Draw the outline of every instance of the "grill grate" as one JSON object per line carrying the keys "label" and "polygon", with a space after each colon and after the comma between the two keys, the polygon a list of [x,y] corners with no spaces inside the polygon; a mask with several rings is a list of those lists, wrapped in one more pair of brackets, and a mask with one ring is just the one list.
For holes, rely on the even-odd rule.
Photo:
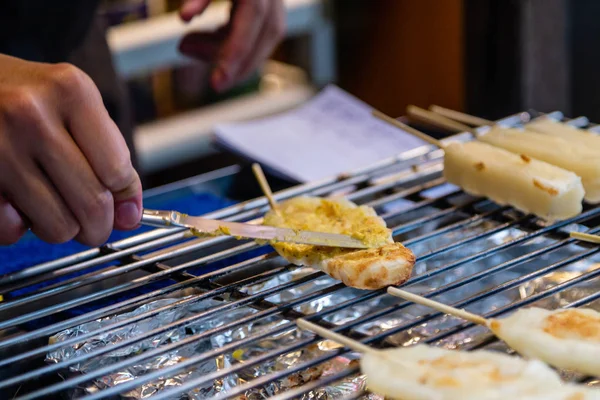
{"label": "grill grate", "polygon": [[[354,399],[366,395],[353,354],[310,334],[295,331],[294,318],[303,317],[376,347],[400,346],[420,342],[465,349],[488,347],[508,351],[482,328],[387,295],[384,290],[368,292],[351,289],[317,271],[291,266],[255,243],[224,238],[196,239],[179,230],[159,229],[68,257],[39,265],[0,278],[0,291],[6,299],[0,306],[0,393],[20,399],[71,397],[77,395],[87,399],[111,399],[126,395],[141,398],[139,388],[163,382],[151,399],[202,398],[202,394],[216,398],[260,398],[274,395],[278,399],[300,398],[307,393],[327,393],[330,397]],[[446,185],[440,176],[442,152],[424,147],[340,178],[291,188],[276,195],[279,200],[307,193],[323,196],[341,192],[357,203],[372,205],[386,220],[397,238],[419,257],[412,277],[403,288],[490,317],[508,313],[531,303],[548,307],[576,307],[593,305],[599,297],[600,248],[568,238],[569,230],[599,232],[600,207],[588,207],[576,218],[550,225],[483,199],[474,198]],[[262,197],[212,213],[206,216],[240,222],[260,218],[268,206]],[[141,364],[179,352],[186,356],[156,368],[139,371]],[[53,344],[47,338],[72,327],[87,327]],[[44,357],[70,348],[72,352],[54,363],[44,364]],[[58,278],[65,280],[26,293],[21,290]],[[115,386],[109,378],[123,371],[130,372]],[[112,357],[81,374],[82,366]],[[507,118],[506,123],[519,123],[519,115]],[[86,351],[79,351],[83,342],[91,347]],[[68,278],[75,271],[84,275]],[[112,317],[93,326],[90,323]],[[113,318],[130,312],[126,318]]]}

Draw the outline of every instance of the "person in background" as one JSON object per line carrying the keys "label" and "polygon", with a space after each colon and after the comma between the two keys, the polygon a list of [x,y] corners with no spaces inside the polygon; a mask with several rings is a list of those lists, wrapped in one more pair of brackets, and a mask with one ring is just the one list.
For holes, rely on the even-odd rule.
{"label": "person in background", "polygon": [[[113,229],[128,230],[138,226],[142,209],[142,191],[140,179],[135,169],[135,156],[132,141],[132,122],[125,88],[115,72],[102,25],[95,15],[100,0],[3,0],[0,4],[0,245],[16,243],[28,228],[43,240],[52,243],[61,243],[74,239],[86,245],[97,246],[105,242]],[[271,53],[283,35],[285,16],[282,0],[233,0],[229,23],[216,31],[191,33],[180,42],[180,52],[190,56],[213,64],[210,83],[215,90],[220,91],[249,76]],[[183,0],[179,16],[187,22],[207,8],[211,0]]]}

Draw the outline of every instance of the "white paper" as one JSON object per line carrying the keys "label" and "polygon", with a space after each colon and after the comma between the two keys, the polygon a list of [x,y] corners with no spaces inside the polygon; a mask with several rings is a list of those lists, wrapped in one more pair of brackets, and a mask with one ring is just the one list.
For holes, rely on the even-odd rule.
{"label": "white paper", "polygon": [[330,177],[375,163],[383,159],[420,146],[426,143],[372,116],[372,108],[336,86],[330,85],[305,104],[291,111],[263,119],[239,123],[218,125],[215,129],[216,138],[219,143],[245,156],[262,164],[276,172],[302,182],[312,181]]}

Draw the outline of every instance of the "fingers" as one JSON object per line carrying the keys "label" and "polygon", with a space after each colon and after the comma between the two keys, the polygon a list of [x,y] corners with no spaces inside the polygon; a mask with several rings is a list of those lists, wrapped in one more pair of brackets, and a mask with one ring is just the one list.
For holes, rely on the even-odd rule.
{"label": "fingers", "polygon": [[215,70],[211,78],[211,83],[216,90],[220,91],[229,88],[235,81],[239,79],[239,73],[246,61],[256,49],[256,43],[271,8],[269,4],[269,0],[239,0],[234,3],[232,11],[230,24],[231,28],[230,34],[224,42],[218,58]]}
{"label": "fingers", "polygon": [[26,231],[26,227],[24,222],[17,210],[4,198],[0,195],[0,245],[7,245],[16,243],[23,235]]}
{"label": "fingers", "polygon": [[181,41],[179,45],[179,51],[183,54],[188,56],[211,64],[217,57],[223,41],[229,31],[229,26],[225,26],[214,32],[207,33],[203,32],[193,32],[186,35]]}
{"label": "fingers", "polygon": [[113,197],[111,193],[98,179],[82,153],[66,131],[62,131],[50,136],[42,150],[38,150],[35,156],[66,204],[75,216],[80,228],[76,240],[84,244],[95,247],[105,243],[112,230],[114,220],[113,203]]}
{"label": "fingers", "polygon": [[[210,33],[194,33],[186,35],[180,45],[180,51],[185,54],[194,58],[214,63],[214,69],[211,78],[211,85],[215,90],[220,91],[227,89],[237,82],[248,77],[271,53],[284,34],[285,26],[285,9],[282,0],[239,0],[234,2],[229,23],[216,32]],[[206,8],[207,2],[196,0],[187,0],[181,10],[182,19],[187,20],[191,17],[192,13],[200,13]]]}
{"label": "fingers", "polygon": [[[101,184],[111,192],[114,202],[114,228],[125,230],[135,228],[141,219],[142,205],[142,192],[140,179],[132,164],[129,151],[121,133],[106,111],[99,92],[89,77],[76,68],[66,64],[55,66],[60,69],[54,73],[60,77],[59,81],[62,89],[58,92],[63,94],[61,113],[67,129]],[[98,202],[102,203],[106,199],[102,197]]]}
{"label": "fingers", "polygon": [[209,5],[211,0],[184,0],[180,10],[180,16],[184,21],[189,22],[194,16],[199,14],[203,12]]}
{"label": "fingers", "polygon": [[255,51],[251,52],[244,61],[238,73],[238,79],[243,80],[249,77],[272,53],[284,34],[285,30],[285,8],[282,2],[274,1],[269,3],[270,7],[269,16],[269,23],[263,24],[262,30],[254,47]]}
{"label": "fingers", "polygon": [[141,220],[142,212],[142,187],[139,178],[136,173],[136,179],[121,191],[113,192],[113,196],[115,200],[115,205],[114,228],[122,230],[130,230],[138,227]]}
{"label": "fingers", "polygon": [[2,177],[4,186],[11,203],[18,204],[20,210],[26,217],[31,225],[31,230],[43,240],[52,243],[63,243],[75,237],[79,231],[79,224],[61,197],[40,169],[30,159],[26,161],[11,159],[10,163],[19,163],[18,168],[5,168],[6,173]]}

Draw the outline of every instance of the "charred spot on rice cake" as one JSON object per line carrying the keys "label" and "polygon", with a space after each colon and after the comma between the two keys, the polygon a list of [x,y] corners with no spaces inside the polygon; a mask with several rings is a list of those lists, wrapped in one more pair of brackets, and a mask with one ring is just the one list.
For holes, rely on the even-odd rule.
{"label": "charred spot on rice cake", "polygon": [[564,339],[575,338],[580,338],[589,340],[600,341],[600,318],[588,315],[576,309],[569,309],[554,314],[547,317],[545,322],[544,331],[556,337]]}

